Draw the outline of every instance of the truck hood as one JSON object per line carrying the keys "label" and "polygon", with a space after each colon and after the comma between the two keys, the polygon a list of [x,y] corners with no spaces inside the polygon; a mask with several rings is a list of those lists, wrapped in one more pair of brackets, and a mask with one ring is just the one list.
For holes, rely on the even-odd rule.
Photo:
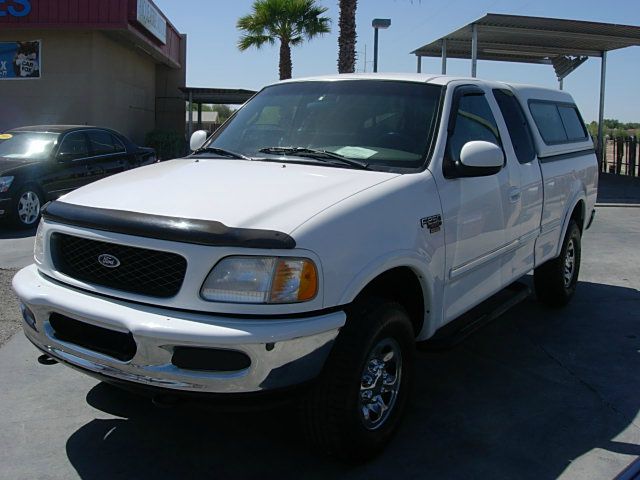
{"label": "truck hood", "polygon": [[229,227],[271,229],[288,233],[316,214],[352,195],[398,176],[399,174],[312,165],[235,160],[189,158],[168,161],[140,168],[109,177],[74,191],[61,198],[63,202],[86,206],[191,219],[218,221]]}

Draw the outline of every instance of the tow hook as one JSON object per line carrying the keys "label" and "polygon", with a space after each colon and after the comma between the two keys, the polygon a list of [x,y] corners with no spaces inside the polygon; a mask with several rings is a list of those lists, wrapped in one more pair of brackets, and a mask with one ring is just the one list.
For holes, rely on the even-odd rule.
{"label": "tow hook", "polygon": [[53,365],[59,363],[57,360],[45,354],[41,354],[37,359],[38,362],[43,365]]}

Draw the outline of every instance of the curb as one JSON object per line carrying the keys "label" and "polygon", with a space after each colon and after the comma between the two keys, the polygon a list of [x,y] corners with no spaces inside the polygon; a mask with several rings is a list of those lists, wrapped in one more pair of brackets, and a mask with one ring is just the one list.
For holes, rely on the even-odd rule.
{"label": "curb", "polygon": [[597,203],[596,202],[595,207],[607,207],[626,208],[640,208],[640,203]]}

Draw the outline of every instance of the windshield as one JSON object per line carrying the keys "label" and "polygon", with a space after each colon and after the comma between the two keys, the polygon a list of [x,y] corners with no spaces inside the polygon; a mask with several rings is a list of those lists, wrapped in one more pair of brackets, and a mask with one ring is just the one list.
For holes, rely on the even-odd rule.
{"label": "windshield", "polygon": [[243,107],[205,146],[222,149],[252,157],[263,157],[270,147],[291,147],[324,150],[352,159],[364,160],[370,166],[415,168],[422,166],[436,120],[442,87],[427,84],[395,81],[359,80],[355,81],[316,81],[287,83],[267,87]]}
{"label": "windshield", "polygon": [[0,157],[20,159],[37,160],[41,160],[48,159],[59,137],[59,133],[27,132],[9,132],[0,135]]}

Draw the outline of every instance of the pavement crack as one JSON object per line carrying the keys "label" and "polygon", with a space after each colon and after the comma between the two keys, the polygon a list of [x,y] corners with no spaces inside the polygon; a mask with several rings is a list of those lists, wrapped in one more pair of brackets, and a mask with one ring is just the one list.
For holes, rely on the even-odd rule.
{"label": "pavement crack", "polygon": [[[563,361],[548,350],[540,343],[536,342],[523,332],[520,328],[516,327],[519,333],[525,337],[530,343],[541,350],[549,359],[555,363],[572,377],[596,396],[603,406],[604,406],[618,415],[622,416],[626,421],[627,415],[619,409],[602,395],[598,389],[582,378],[579,375],[566,365],[565,365]],[[629,420],[629,424],[640,430],[640,426],[633,419]]]}

